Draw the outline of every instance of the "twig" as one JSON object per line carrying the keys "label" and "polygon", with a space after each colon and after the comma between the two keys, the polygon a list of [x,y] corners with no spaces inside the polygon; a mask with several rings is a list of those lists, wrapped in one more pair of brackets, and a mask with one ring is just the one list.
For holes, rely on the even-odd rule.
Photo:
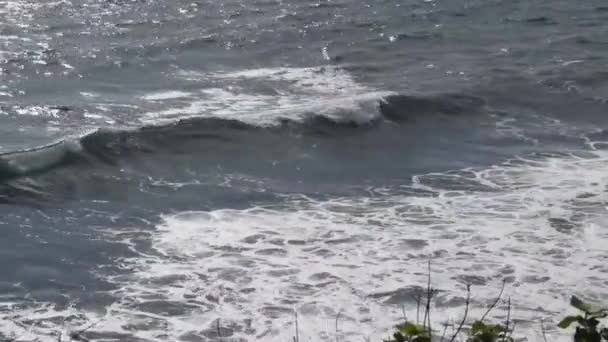
{"label": "twig", "polygon": [[340,310],[336,316],[335,325],[335,330],[336,338],[335,336],[336,342],[339,342],[339,337],[338,324],[339,318],[341,314],[341,312]]}
{"label": "twig", "polygon": [[295,324],[296,336],[294,338],[294,342],[299,342],[299,331],[298,316],[297,311],[298,310],[294,311],[295,315]]}
{"label": "twig", "polygon": [[423,328],[427,328],[428,327],[429,334],[430,336],[431,328],[430,318],[431,310],[431,305],[430,307],[432,295],[431,282],[431,260],[429,260],[428,263],[427,289],[427,298],[424,317],[423,324]]}
{"label": "twig", "polygon": [[220,319],[218,318],[216,322],[216,325],[218,337],[219,341],[222,342],[223,340],[223,338],[221,332],[220,323]]}
{"label": "twig", "polygon": [[504,291],[505,286],[506,282],[506,279],[504,279],[502,283],[501,289],[498,296],[485,313],[481,318],[480,321],[483,322],[489,313],[492,311],[499,301]]}
{"label": "twig", "polygon": [[513,332],[514,332],[516,324],[517,323],[513,322],[511,331],[509,332],[508,339],[511,340]]}
{"label": "twig", "polygon": [[454,321],[455,320],[451,319],[451,323],[450,325],[451,329],[451,333],[453,333],[454,335],[456,327],[455,326]]}
{"label": "twig", "polygon": [[544,321],[541,317],[540,323],[541,325],[541,329],[542,335],[544,342],[547,342],[546,331],[544,325]]}
{"label": "twig", "polygon": [[505,330],[503,338],[503,342],[506,342],[507,335],[509,331],[511,310],[511,297],[508,298],[507,317],[505,325]]}
{"label": "twig", "polygon": [[465,323],[468,316],[469,308],[470,304],[471,286],[467,284],[467,296],[465,304],[465,312],[463,318],[458,327],[456,331],[452,337],[449,342],[454,342],[456,338],[462,329]]}
{"label": "twig", "polygon": [[446,324],[445,322],[444,327],[440,342],[444,342],[443,341],[446,335],[447,329],[449,325],[449,324],[446,320]]}
{"label": "twig", "polygon": [[422,291],[420,288],[417,292],[416,301],[416,324],[419,325],[420,307],[422,295]]}

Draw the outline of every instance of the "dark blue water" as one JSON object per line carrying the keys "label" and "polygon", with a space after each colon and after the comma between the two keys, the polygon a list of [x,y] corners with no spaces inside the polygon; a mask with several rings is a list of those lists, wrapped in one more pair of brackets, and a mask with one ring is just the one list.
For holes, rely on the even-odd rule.
{"label": "dark blue water", "polygon": [[426,261],[432,257],[439,289],[438,310],[453,318],[460,314],[464,285],[473,282],[480,308],[491,299],[503,278],[522,321],[521,334],[534,334],[537,319],[561,315],[572,291],[591,298],[605,295],[606,194],[608,157],[605,127],[608,122],[608,7],[601,1],[318,1],[12,0],[0,2],[0,290],[1,334],[48,342],[88,328],[82,336],[95,341],[218,341],[217,324],[224,339],[273,341],[293,338],[295,310],[303,340],[378,340],[401,315],[401,303],[409,303],[414,286],[423,284]]}

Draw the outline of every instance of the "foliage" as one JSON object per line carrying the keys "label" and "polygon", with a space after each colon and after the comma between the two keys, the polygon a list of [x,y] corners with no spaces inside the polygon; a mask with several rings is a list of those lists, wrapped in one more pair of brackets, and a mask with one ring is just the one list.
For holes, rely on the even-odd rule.
{"label": "foliage", "polygon": [[570,304],[577,309],[582,312],[582,315],[568,316],[563,319],[558,325],[560,328],[565,329],[576,323],[576,328],[574,338],[574,342],[595,342],[608,341],[608,328],[603,328],[599,329],[599,320],[608,317],[608,309],[598,307],[584,302],[574,295],[571,298]]}
{"label": "foliage", "polygon": [[514,342],[513,338],[509,336],[509,332],[507,328],[500,324],[491,324],[478,320],[473,323],[471,327],[469,338],[468,337],[467,342]]}
{"label": "foliage", "polygon": [[397,331],[393,335],[393,339],[385,340],[385,342],[430,342],[431,338],[430,333],[426,326],[421,325],[406,321],[396,326]]}
{"label": "foliage", "polygon": [[[509,328],[511,303],[509,298],[508,305],[508,313],[505,325],[485,322],[486,318],[499,302],[504,291],[505,283],[504,280],[500,292],[495,300],[480,319],[474,321],[470,328],[466,342],[514,342],[510,335],[511,331]],[[432,342],[433,338],[433,331],[430,324],[430,303],[434,292],[431,288],[429,275],[429,280],[427,284],[426,298],[424,300],[425,304],[425,311],[423,325],[411,323],[406,318],[403,323],[396,326],[397,331],[393,335],[393,339],[386,340],[383,342]],[[469,312],[471,295],[471,286],[467,285],[467,293],[464,314],[454,333],[446,342],[454,342],[460,335],[467,320]],[[422,296],[416,296],[417,302],[417,311],[419,310],[421,303]],[[447,328],[447,324],[441,337],[441,342],[444,341]]]}

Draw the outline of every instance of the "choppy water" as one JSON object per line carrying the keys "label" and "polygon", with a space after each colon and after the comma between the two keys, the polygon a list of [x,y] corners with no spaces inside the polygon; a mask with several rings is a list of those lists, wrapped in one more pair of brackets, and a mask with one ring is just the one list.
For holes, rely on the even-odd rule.
{"label": "choppy water", "polygon": [[[538,341],[543,318],[552,341],[569,340],[551,324],[568,310],[567,301],[572,292],[591,299],[607,297],[608,117],[608,6],[602,1],[303,0],[202,1],[160,0],[0,0],[0,151],[0,314],[0,333],[27,341],[56,341],[58,335],[89,328],[83,336],[95,341],[216,341],[218,320],[223,338],[246,341],[289,341],[294,334],[296,310],[301,341],[378,341],[401,316],[403,303],[409,317],[416,316],[412,295],[426,280],[427,261],[432,257],[433,281],[438,290],[436,321],[461,318],[466,284],[473,284],[474,310],[483,312],[506,278],[506,296],[512,296],[517,335]],[[494,316],[504,317],[502,301]]]}

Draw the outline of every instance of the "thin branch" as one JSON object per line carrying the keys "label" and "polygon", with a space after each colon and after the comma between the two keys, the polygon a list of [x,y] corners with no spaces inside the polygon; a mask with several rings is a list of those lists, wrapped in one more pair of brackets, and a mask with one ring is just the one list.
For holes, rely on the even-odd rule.
{"label": "thin branch", "polygon": [[509,332],[510,321],[511,317],[511,297],[509,297],[508,300],[507,315],[505,327],[505,330],[503,338],[503,342],[506,342],[508,332]]}
{"label": "thin branch", "polygon": [[222,342],[223,340],[223,338],[221,332],[220,323],[220,319],[218,318],[216,322],[217,333],[219,341]]}
{"label": "thin branch", "polygon": [[416,324],[419,325],[420,317],[420,308],[422,295],[422,291],[420,288],[417,292],[416,303],[417,303],[416,312]]}
{"label": "thin branch", "polygon": [[547,342],[546,332],[544,324],[544,320],[541,318],[540,322],[541,326],[542,337],[543,337],[544,342]]}
{"label": "thin branch", "polygon": [[427,298],[424,317],[423,324],[423,328],[428,328],[429,334],[430,336],[431,328],[430,320],[431,308],[432,291],[431,286],[431,260],[429,260],[428,263],[428,268],[427,283],[426,294]]}
{"label": "thin branch", "polygon": [[336,338],[335,336],[336,342],[339,342],[339,335],[338,324],[341,313],[341,311],[340,310],[336,316],[335,325],[335,332]]}
{"label": "thin branch", "polygon": [[449,325],[449,324],[447,321],[444,325],[444,327],[440,342],[443,342],[446,335],[447,329]]}
{"label": "thin branch", "polygon": [[453,319],[451,319],[450,328],[451,326],[451,333],[454,334],[455,334],[455,331],[456,327],[454,323],[455,323]]}
{"label": "thin branch", "polygon": [[504,279],[502,283],[501,289],[498,296],[485,313],[481,318],[480,320],[482,323],[485,319],[498,303],[504,291],[506,282],[506,279]]}
{"label": "thin branch", "polygon": [[294,341],[297,342],[299,342],[299,330],[298,315],[297,310],[294,311],[295,315],[295,328],[296,336],[294,337]]}
{"label": "thin branch", "polygon": [[467,296],[465,304],[465,312],[463,318],[458,327],[456,331],[452,337],[449,342],[454,342],[456,338],[462,329],[465,323],[468,316],[469,309],[470,305],[471,290],[471,286],[467,284]]}
{"label": "thin branch", "polygon": [[509,332],[508,339],[510,340],[512,337],[512,335],[515,330],[516,323],[514,322],[513,322],[511,331]]}

